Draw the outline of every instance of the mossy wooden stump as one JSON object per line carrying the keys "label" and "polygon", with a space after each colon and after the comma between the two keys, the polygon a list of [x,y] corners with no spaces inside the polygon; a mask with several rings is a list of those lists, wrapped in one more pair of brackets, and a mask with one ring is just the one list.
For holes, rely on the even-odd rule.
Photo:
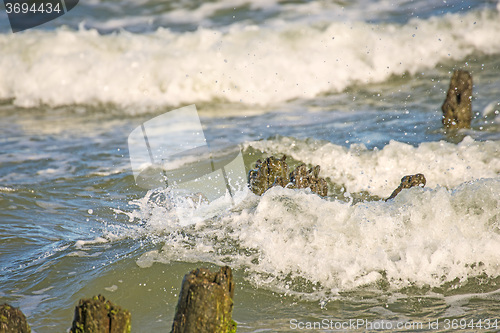
{"label": "mossy wooden stump", "polygon": [[426,184],[426,179],[424,175],[419,173],[420,174],[410,175],[404,176],[401,180],[400,184],[385,201],[387,201],[396,197],[402,189],[408,189],[415,186],[424,187]]}
{"label": "mossy wooden stump", "polygon": [[319,177],[320,167],[318,165],[308,170],[305,164],[300,165],[290,173],[286,161],[286,154],[280,159],[271,156],[262,161],[260,159],[256,161],[255,168],[251,170],[248,175],[248,180],[249,186],[252,192],[260,196],[271,187],[278,186],[295,189],[303,189],[308,188],[313,192],[326,197],[328,193],[328,186],[325,179]]}
{"label": "mossy wooden stump", "polygon": [[460,70],[456,70],[452,76],[446,98],[442,106],[443,117],[442,120],[443,126],[447,129],[451,129],[470,128],[472,116],[472,108],[471,104],[473,83],[472,82],[472,76],[466,71]]}
{"label": "mossy wooden stump", "polygon": [[101,295],[88,299],[81,299],[78,305],[75,309],[75,313],[73,322],[70,333],[130,333],[131,329],[131,314],[127,311],[122,309],[118,306],[108,301]]}
{"label": "mossy wooden stump", "polygon": [[0,333],[31,333],[31,329],[27,322],[25,315],[17,308],[11,306],[7,304],[2,304],[4,305],[0,305]]}
{"label": "mossy wooden stump", "polygon": [[236,331],[236,323],[232,320],[232,316],[234,289],[234,285],[231,268],[226,266],[221,268],[219,272],[212,272],[207,269],[196,269],[185,275],[183,281],[172,329],[171,333],[228,333]]}

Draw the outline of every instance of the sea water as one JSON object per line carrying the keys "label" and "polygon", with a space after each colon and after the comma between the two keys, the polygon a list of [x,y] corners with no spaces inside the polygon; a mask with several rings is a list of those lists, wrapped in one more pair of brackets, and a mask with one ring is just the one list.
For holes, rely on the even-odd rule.
{"label": "sea water", "polygon": [[[494,331],[499,329],[500,265],[500,4],[495,1],[316,1],[304,2],[254,1],[173,1],[83,1],[67,14],[35,29],[13,34],[2,6],[0,10],[0,300],[21,308],[35,332],[65,332],[70,326],[78,299],[100,294],[131,311],[133,332],[168,331],[171,326],[183,276],[194,268],[229,265],[234,271],[236,285],[233,316],[239,332],[344,331]],[[180,224],[169,207],[170,188],[145,190],[135,185],[126,138],[139,125],[159,115],[189,104],[196,104],[205,135],[212,142],[240,147],[247,172],[261,158],[286,155],[291,168],[303,163],[322,166],[320,175],[328,181],[329,194],[325,199],[307,190],[273,188],[260,197],[248,193],[232,207],[193,220],[189,225]],[[459,68],[473,75],[472,128],[449,132],[442,130],[441,109],[452,72]],[[385,202],[404,175],[424,173],[427,186],[402,191],[395,199]]]}

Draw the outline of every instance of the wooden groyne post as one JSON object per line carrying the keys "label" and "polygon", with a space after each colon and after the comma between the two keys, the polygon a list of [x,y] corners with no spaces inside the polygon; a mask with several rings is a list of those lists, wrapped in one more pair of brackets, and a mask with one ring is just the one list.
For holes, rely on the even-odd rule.
{"label": "wooden groyne post", "polygon": [[[192,271],[184,276],[172,328],[172,333],[235,333],[237,324],[232,320],[233,299],[235,286],[231,268],[226,266],[215,272],[201,268]],[[107,300],[101,294],[88,299],[80,299],[75,311],[70,333],[131,333],[131,313]],[[18,309],[7,304],[0,305],[0,333],[31,333],[31,329],[27,322],[25,315]]]}
{"label": "wooden groyne post", "polygon": [[192,271],[184,276],[172,328],[172,333],[228,333],[236,331],[236,324],[232,319],[232,315],[234,291],[234,283],[231,268],[227,266],[220,268],[219,272],[212,272],[208,269],[200,268]]}
{"label": "wooden groyne post", "polygon": [[11,306],[7,304],[2,304],[4,305],[0,305],[0,333],[31,333],[31,329],[28,323],[24,314],[17,308]]}
{"label": "wooden groyne post", "polygon": [[75,309],[74,318],[70,332],[73,333],[131,333],[131,313],[122,309],[118,306],[105,299],[103,295],[99,295],[89,299],[81,299]]}
{"label": "wooden groyne post", "polygon": [[455,70],[452,76],[446,98],[441,108],[443,113],[442,124],[447,129],[451,129],[470,128],[472,117],[472,108],[471,104],[473,83],[472,82],[472,77],[469,72],[461,70]]}
{"label": "wooden groyne post", "polygon": [[400,184],[385,201],[387,202],[387,201],[392,199],[396,197],[402,189],[408,189],[416,186],[423,187],[426,185],[426,179],[424,175],[420,173],[419,174],[411,175],[404,176],[401,180]]}

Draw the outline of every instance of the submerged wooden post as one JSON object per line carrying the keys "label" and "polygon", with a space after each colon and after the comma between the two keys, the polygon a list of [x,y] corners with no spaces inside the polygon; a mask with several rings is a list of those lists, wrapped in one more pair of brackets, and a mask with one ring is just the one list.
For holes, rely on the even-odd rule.
{"label": "submerged wooden post", "polygon": [[211,272],[207,269],[196,269],[185,275],[183,281],[172,329],[171,333],[227,333],[236,331],[236,323],[232,320],[232,316],[234,289],[234,285],[231,268],[226,266],[221,268],[219,272]]}
{"label": "submerged wooden post", "polygon": [[31,333],[31,329],[28,323],[24,314],[17,308],[11,306],[7,304],[2,304],[4,305],[0,305],[0,333]]}
{"label": "submerged wooden post", "polygon": [[472,94],[472,76],[466,71],[460,70],[456,70],[452,76],[446,98],[442,106],[443,117],[442,120],[443,126],[448,129],[470,128],[472,116],[472,108],[471,104]]}
{"label": "submerged wooden post", "polygon": [[80,299],[78,306],[75,309],[75,313],[74,318],[70,332],[73,333],[130,333],[131,329],[131,316],[130,312],[123,310],[119,307],[108,301],[101,295],[88,299]]}
{"label": "submerged wooden post", "polygon": [[248,174],[248,181],[251,191],[257,195],[261,195],[271,187],[278,186],[297,189],[308,188],[313,192],[326,197],[328,193],[328,184],[324,178],[319,177],[320,166],[318,165],[308,170],[305,164],[301,164],[289,174],[288,171],[288,166],[286,162],[286,154],[280,159],[270,156],[263,161],[257,160],[254,168]]}
{"label": "submerged wooden post", "polygon": [[387,199],[385,199],[386,202],[391,199],[392,199],[397,196],[402,189],[407,189],[416,186],[424,187],[426,184],[426,179],[424,175],[422,174],[417,174],[413,175],[408,175],[403,177],[400,184]]}

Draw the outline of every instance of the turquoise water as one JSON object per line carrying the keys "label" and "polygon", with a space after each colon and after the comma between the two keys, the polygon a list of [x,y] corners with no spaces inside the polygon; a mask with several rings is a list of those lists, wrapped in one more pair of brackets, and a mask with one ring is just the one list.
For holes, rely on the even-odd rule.
{"label": "turquoise water", "polygon": [[[78,299],[101,294],[132,312],[133,332],[146,332],[170,329],[183,275],[198,267],[232,266],[237,284],[233,316],[240,332],[334,331],[339,327],[345,331],[494,331],[499,308],[500,244],[500,116],[499,8],[497,2],[404,2],[396,6],[384,2],[358,1],[348,5],[336,1],[248,3],[210,2],[142,3],[99,1],[79,5],[62,19],[19,34],[12,34],[3,19],[0,25],[0,286],[0,300],[21,308],[35,332],[64,332],[69,328]],[[302,162],[321,166],[321,175],[327,179],[330,195],[324,199],[306,191],[275,188],[261,197],[249,195],[234,207],[187,226],[179,226],[167,209],[168,189],[145,190],[135,185],[126,141],[131,131],[145,121],[187,104],[196,104],[206,137],[224,145],[239,145],[248,171],[259,158],[285,155],[292,166]],[[453,69],[469,69],[474,81],[472,128],[448,134],[441,129],[441,107]],[[425,173],[427,187],[402,192],[394,201],[384,202],[405,174]]]}

